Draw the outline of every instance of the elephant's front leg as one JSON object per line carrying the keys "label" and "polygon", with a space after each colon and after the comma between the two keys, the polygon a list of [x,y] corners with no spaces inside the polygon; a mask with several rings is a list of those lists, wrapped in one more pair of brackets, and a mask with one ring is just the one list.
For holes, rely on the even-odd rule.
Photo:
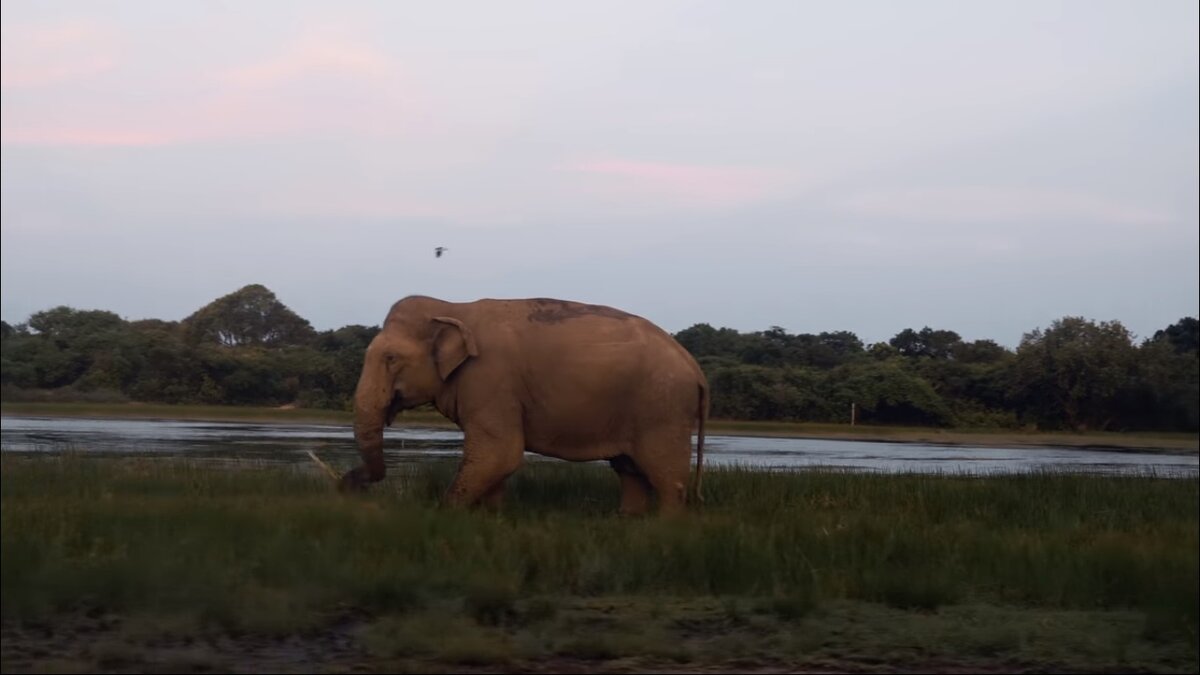
{"label": "elephant's front leg", "polygon": [[498,507],[503,495],[504,481],[519,468],[523,460],[524,442],[518,433],[508,437],[498,434],[466,429],[463,457],[455,477],[444,497],[444,504],[451,506],[474,506],[486,497],[489,506]]}

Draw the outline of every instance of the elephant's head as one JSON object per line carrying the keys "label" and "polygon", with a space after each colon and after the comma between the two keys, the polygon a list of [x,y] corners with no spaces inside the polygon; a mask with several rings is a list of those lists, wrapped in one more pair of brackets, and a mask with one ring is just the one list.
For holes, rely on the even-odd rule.
{"label": "elephant's head", "polygon": [[458,368],[469,358],[479,355],[471,329],[457,318],[419,313],[398,314],[394,311],[381,331],[368,346],[355,395],[354,434],[364,464],[343,475],[339,488],[343,490],[364,488],[368,483],[380,481],[385,475],[382,447],[384,426],[391,424],[399,411],[432,402]]}

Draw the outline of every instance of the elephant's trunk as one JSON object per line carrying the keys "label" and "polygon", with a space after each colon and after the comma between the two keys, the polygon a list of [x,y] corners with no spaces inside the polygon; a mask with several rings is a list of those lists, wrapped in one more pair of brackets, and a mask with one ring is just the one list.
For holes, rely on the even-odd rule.
{"label": "elephant's trunk", "polygon": [[359,413],[356,406],[354,430],[355,439],[365,468],[368,482],[377,482],[384,478],[386,471],[383,456],[383,427],[381,414],[374,415]]}
{"label": "elephant's trunk", "polygon": [[378,482],[384,478],[386,473],[383,454],[383,431],[389,412],[392,392],[390,388],[370,382],[370,378],[364,377],[360,380],[355,396],[354,436],[364,464],[343,477],[343,487],[362,488],[368,483]]}

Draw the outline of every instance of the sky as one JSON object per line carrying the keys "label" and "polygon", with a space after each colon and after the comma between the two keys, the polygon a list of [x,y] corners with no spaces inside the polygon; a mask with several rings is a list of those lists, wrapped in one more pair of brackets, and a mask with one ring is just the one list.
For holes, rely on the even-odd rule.
{"label": "sky", "polygon": [[111,310],[128,319],[178,319],[245,284],[262,283],[318,329],[381,323],[391,302],[414,293],[462,302],[483,298],[555,297],[616,306],[676,331],[701,322],[748,331],[780,326],[793,333],[850,330],[869,344],[924,325],[1016,347],[1023,334],[1065,316],[1120,321],[1141,339],[1199,309],[1200,133],[1197,2],[1187,0],[797,1],[713,2],[217,2],[3,2],[0,43],[0,314],[13,325],[53,306]]}

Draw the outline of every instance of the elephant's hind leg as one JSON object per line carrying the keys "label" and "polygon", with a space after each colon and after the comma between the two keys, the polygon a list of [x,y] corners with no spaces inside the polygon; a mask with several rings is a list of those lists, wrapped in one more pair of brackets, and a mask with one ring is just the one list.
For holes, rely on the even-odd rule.
{"label": "elephant's hind leg", "polygon": [[691,467],[690,430],[681,431],[665,430],[647,435],[639,440],[635,449],[634,461],[657,494],[660,515],[673,515],[684,511],[686,504],[686,487]]}
{"label": "elephant's hind leg", "polygon": [[621,483],[620,515],[628,516],[644,515],[649,509],[651,500],[651,485],[631,458],[627,455],[620,455],[609,460],[610,465],[619,476]]}

